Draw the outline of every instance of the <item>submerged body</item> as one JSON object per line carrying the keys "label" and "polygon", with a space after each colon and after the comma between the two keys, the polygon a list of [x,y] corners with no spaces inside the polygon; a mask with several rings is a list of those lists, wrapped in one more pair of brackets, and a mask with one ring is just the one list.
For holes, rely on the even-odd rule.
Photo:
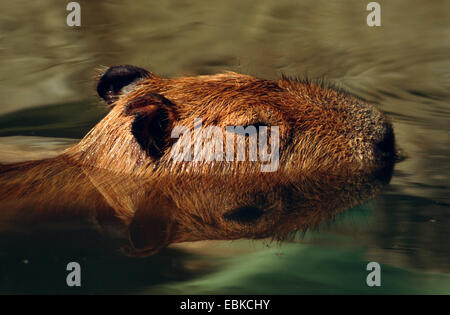
{"label": "submerged body", "polygon": [[[321,85],[284,78],[276,82],[230,72],[218,75],[165,79],[133,66],[116,66],[108,69],[99,79],[97,91],[112,109],[79,143],[55,158],[0,166],[0,199],[3,217],[15,222],[70,222],[81,218],[129,238],[131,253],[151,254],[171,243],[209,239],[271,238],[284,239],[290,232],[307,229],[332,218],[335,214],[358,204],[373,196],[384,185],[389,182],[396,156],[394,136],[390,122],[378,109],[355,96]],[[270,133],[268,145],[278,141],[279,153],[276,170],[269,172],[261,172],[262,161],[254,160],[174,160],[171,149],[182,140],[171,136],[178,126],[195,133],[195,119],[201,119],[203,127],[215,126],[225,133],[228,126],[276,126],[279,133]],[[250,134],[243,140],[250,143]]]}

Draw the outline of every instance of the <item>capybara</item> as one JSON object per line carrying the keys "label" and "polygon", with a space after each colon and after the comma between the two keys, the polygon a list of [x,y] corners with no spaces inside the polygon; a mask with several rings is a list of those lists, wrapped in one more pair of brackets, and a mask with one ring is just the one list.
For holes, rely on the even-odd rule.
{"label": "capybara", "polygon": [[[86,220],[107,231],[125,237],[129,254],[145,255],[154,253],[172,243],[188,241],[248,238],[253,239],[269,237],[281,241],[296,231],[307,229],[332,218],[338,213],[368,199],[389,181],[397,157],[392,124],[378,109],[358,97],[324,84],[286,78],[271,81],[231,72],[221,74],[169,79],[160,77],[138,67],[123,65],[111,67],[98,78],[97,91],[110,107],[109,113],[76,145],[54,158],[0,166],[0,197],[3,226],[23,226],[30,228],[45,225],[57,226],[62,229],[72,227]],[[277,126],[277,133],[265,131],[269,144],[278,143],[277,166],[270,171],[262,171],[261,166],[268,163],[255,159],[201,159],[175,160],[172,149],[183,140],[173,136],[174,129],[180,126],[193,133],[199,118],[203,128],[214,125],[227,134],[227,126],[254,126],[258,134],[264,131],[264,126]],[[249,131],[242,139],[249,145],[251,136]],[[237,141],[231,144],[233,148],[238,146]],[[250,156],[250,148],[244,152]]]}

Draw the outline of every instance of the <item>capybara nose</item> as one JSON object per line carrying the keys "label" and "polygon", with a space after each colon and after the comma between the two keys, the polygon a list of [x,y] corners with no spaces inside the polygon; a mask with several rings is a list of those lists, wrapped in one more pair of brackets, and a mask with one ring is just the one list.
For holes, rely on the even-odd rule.
{"label": "capybara nose", "polygon": [[391,123],[384,123],[382,128],[378,131],[379,138],[375,141],[374,148],[376,153],[379,157],[386,158],[390,157],[394,159],[396,150],[395,147],[395,139],[393,129]]}

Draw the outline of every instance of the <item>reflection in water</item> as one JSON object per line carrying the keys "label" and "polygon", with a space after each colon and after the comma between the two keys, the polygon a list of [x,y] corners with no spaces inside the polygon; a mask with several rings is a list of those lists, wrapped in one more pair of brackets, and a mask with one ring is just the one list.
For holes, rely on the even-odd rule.
{"label": "reflection in water", "polygon": [[[144,260],[124,256],[118,249],[127,246],[127,234],[122,223],[113,216],[113,210],[117,211],[136,203],[155,203],[159,191],[142,201],[142,194],[156,187],[145,178],[124,176],[101,169],[82,167],[54,158],[35,162],[27,162],[2,166],[0,198],[2,199],[0,255],[2,263],[0,292],[69,292],[63,281],[65,269],[61,267],[72,261],[80,262],[87,269],[83,274],[83,288],[77,291],[87,293],[113,292],[182,293],[184,285],[189,292],[204,292],[223,293],[234,289],[231,283],[236,279],[236,264],[240,266],[244,287],[238,293],[296,293],[307,292],[303,285],[310,281],[317,282],[315,290],[322,288],[326,292],[335,292],[334,283],[327,288],[323,285],[324,279],[319,277],[313,280],[299,274],[296,282],[279,290],[267,284],[264,276],[253,283],[248,278],[255,277],[254,272],[268,267],[278,259],[273,250],[263,249],[257,254],[244,247],[244,257],[257,260],[256,269],[231,259],[231,266],[224,265],[217,258],[205,256],[201,249],[196,251],[194,242],[193,253],[188,254],[183,244],[177,246],[173,249],[165,249]],[[306,195],[284,186],[279,202],[289,197],[290,214],[275,224],[273,233],[284,233],[297,226],[296,221],[306,224],[305,220],[311,220],[308,213],[313,212],[324,220],[333,212],[361,202],[370,197],[389,181],[392,171],[392,166],[375,176],[338,185],[340,191],[333,191],[328,187],[324,187],[324,195],[315,195],[310,201]],[[310,257],[308,247],[290,244],[282,250],[289,258],[278,263],[280,270],[285,270],[279,263],[292,265],[305,254]],[[323,249],[312,249],[313,256],[324,264],[339,253],[323,255]],[[210,289],[198,285],[194,279],[208,272],[214,272],[204,280]],[[173,282],[184,282],[191,279],[193,283],[159,289],[157,285]],[[230,231],[217,232],[210,238],[237,238]],[[350,253],[354,265],[362,259]],[[230,179],[224,179],[218,186],[226,187]],[[350,192],[354,197],[347,199],[341,191]],[[203,190],[214,189],[215,184],[203,188]],[[234,193],[223,189],[224,196]],[[31,185],[32,189],[22,190],[26,185]],[[205,247],[211,256],[212,247]],[[276,279],[282,274],[273,274]],[[162,211],[173,211],[165,207]],[[155,226],[144,226],[149,230]],[[314,264],[310,260],[306,267]],[[233,249],[228,256],[234,256]],[[333,274],[333,268],[327,271]],[[294,203],[299,198],[300,204]],[[356,275],[362,274],[363,268]],[[170,179],[162,179],[167,183]]]}
{"label": "reflection in water", "polygon": [[[228,276],[216,278],[217,282],[229,281],[222,291],[205,282],[197,282],[198,291],[231,293],[235,287],[245,287],[249,293],[259,292],[249,282],[268,278],[267,267],[259,273],[235,266],[252,258],[268,263],[272,281],[278,277],[280,286],[293,293],[302,292],[315,280],[302,282],[292,275],[317,275],[313,271],[332,245],[337,256],[330,255],[320,270],[348,273],[356,268],[355,261],[373,260],[401,268],[390,269],[387,279],[398,279],[405,282],[391,292],[409,292],[407,282],[420,288],[424,284],[413,280],[423,279],[438,292],[449,292],[448,275],[439,284],[429,272],[448,272],[450,264],[449,225],[449,155],[450,45],[448,33],[450,19],[447,0],[435,1],[423,7],[421,1],[379,1],[382,8],[382,27],[378,29],[365,26],[365,3],[360,1],[333,2],[325,1],[210,1],[206,7],[172,0],[152,5],[145,1],[124,2],[116,1],[79,1],[83,9],[82,29],[70,29],[64,24],[66,12],[57,0],[45,0],[38,3],[2,2],[0,24],[3,30],[0,87],[2,97],[0,132],[1,136],[22,135],[81,138],[105,112],[91,103],[93,70],[97,66],[126,63],[147,66],[155,71],[169,75],[213,73],[227,69],[273,79],[282,73],[317,78],[323,77],[377,104],[392,116],[398,144],[409,158],[397,166],[388,190],[368,204],[373,216],[343,224],[348,216],[322,229],[328,232],[319,239],[307,240],[312,248],[300,257],[290,252],[291,245],[250,257],[256,243],[228,243],[230,260],[236,260],[236,264],[214,266],[229,272]],[[2,254],[1,275],[6,284],[2,291],[45,291],[46,285],[43,278],[36,287],[13,275],[26,274],[26,268],[34,268],[35,257],[48,267],[49,274],[59,266],[58,259],[17,251],[17,255]],[[153,293],[189,290],[193,286],[183,286],[184,276],[175,270],[167,270],[171,277],[159,279],[161,285],[148,290]],[[167,250],[147,260],[161,259],[166,265],[188,266],[192,262],[180,252],[179,259],[170,260],[172,250]],[[213,246],[209,244],[203,249],[182,249],[196,252],[197,265],[204,273],[217,257],[201,256]],[[160,273],[144,268],[146,260],[141,265],[147,287],[156,284]],[[348,292],[360,292],[359,275],[347,281],[342,280]],[[125,258],[121,258],[117,272],[125,270],[131,274],[135,265]],[[109,255],[99,257],[97,272],[114,261]],[[284,264],[276,258],[278,250],[295,271],[283,273]],[[142,288],[131,280],[123,279],[123,287]],[[62,245],[58,254],[62,257],[81,257],[71,253],[66,256]],[[325,292],[329,288],[325,279],[317,292]],[[230,278],[229,273],[241,271],[242,278]],[[179,282],[167,288],[163,284],[173,279]],[[92,281],[100,288],[102,282],[93,276]],[[103,286],[115,290],[112,281]],[[242,281],[246,274],[252,281]],[[30,264],[23,264],[22,259],[28,259]],[[27,112],[17,111],[29,107]]]}

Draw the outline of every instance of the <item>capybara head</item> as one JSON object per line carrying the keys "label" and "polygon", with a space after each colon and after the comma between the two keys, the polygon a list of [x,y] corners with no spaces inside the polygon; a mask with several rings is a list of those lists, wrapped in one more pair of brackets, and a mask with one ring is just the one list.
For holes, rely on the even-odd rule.
{"label": "capybara head", "polygon": [[231,72],[214,75],[168,79],[159,77],[143,69],[132,66],[123,65],[109,68],[98,80],[97,91],[110,107],[110,112],[79,144],[65,152],[70,159],[80,164],[120,217],[126,222],[133,250],[151,253],[171,243],[209,239],[268,238],[283,239],[293,231],[306,229],[331,218],[337,213],[360,203],[373,195],[384,184],[389,182],[396,156],[394,133],[390,122],[378,109],[361,99],[343,91],[322,84],[285,78],[275,81],[271,81]]}

